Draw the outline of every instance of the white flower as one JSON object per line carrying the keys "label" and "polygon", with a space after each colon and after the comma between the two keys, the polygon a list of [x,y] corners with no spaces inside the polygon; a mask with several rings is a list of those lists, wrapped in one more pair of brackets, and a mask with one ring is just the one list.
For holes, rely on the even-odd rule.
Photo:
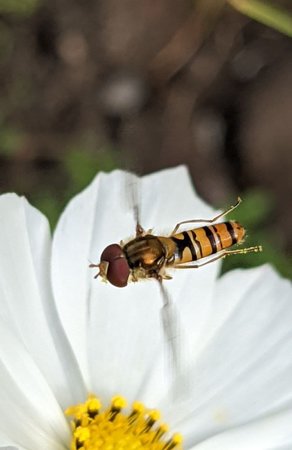
{"label": "white flower", "polygon": [[[159,409],[173,431],[183,434],[183,448],[201,450],[237,450],[292,449],[292,288],[290,283],[282,279],[269,267],[231,272],[218,279],[218,263],[213,263],[201,269],[176,271],[165,285],[174,302],[180,326],[179,342],[184,360],[183,371],[177,378],[168,361],[168,346],[161,324],[161,300],[158,284],[154,281],[139,282],[120,289],[93,279],[93,273],[88,268],[88,260],[98,261],[101,252],[108,245],[134,234],[135,226],[133,214],[123,198],[124,173],[116,171],[109,175],[99,174],[89,187],[71,201],[60,219],[52,244],[47,220],[23,198],[8,193],[0,198],[0,448],[17,448],[21,450],[64,450],[70,447],[71,433],[64,411],[67,407],[86,400],[88,393],[95,393],[106,406],[114,395],[121,394],[130,402],[141,401],[149,408]],[[194,195],[188,176],[184,168],[178,168],[141,178],[141,223],[145,229],[154,228],[154,233],[170,231],[179,220],[211,217],[215,213]]]}

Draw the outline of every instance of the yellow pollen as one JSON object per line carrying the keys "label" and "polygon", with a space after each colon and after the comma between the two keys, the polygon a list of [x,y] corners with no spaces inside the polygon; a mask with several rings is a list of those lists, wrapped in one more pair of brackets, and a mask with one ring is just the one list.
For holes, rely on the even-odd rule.
{"label": "yellow pollen", "polygon": [[125,399],[120,396],[113,397],[109,408],[103,409],[100,400],[91,394],[84,403],[70,407],[65,411],[66,415],[72,417],[72,441],[70,447],[71,450],[182,450],[182,436],[176,433],[170,437],[165,435],[168,433],[168,426],[163,423],[157,423],[160,419],[160,411],[147,409],[141,402],[134,402],[129,412],[123,411],[127,404]]}

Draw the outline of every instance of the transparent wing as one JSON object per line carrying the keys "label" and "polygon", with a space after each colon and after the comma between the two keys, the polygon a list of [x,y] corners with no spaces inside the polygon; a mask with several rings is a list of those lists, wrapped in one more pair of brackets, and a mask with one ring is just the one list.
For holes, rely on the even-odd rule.
{"label": "transparent wing", "polygon": [[[169,293],[161,280],[159,283],[162,308],[161,306],[161,319],[163,331],[165,338],[169,356],[169,364],[175,378],[181,375],[182,371],[182,359],[181,337],[182,337],[181,328],[179,321],[179,317],[174,304]],[[127,203],[126,208],[132,211],[133,216],[136,226],[136,237],[144,234],[145,232],[141,224],[141,188],[140,179],[135,175],[131,173],[127,173],[125,179],[125,187]],[[151,230],[147,230],[147,234],[151,232]],[[145,286],[146,289],[147,284]]]}
{"label": "transparent wing", "polygon": [[163,303],[161,310],[161,316],[163,329],[170,356],[170,365],[175,379],[180,379],[182,375],[183,369],[183,364],[182,333],[181,325],[179,319],[178,311],[176,309],[175,305],[172,300],[162,281],[159,281],[160,290]]}

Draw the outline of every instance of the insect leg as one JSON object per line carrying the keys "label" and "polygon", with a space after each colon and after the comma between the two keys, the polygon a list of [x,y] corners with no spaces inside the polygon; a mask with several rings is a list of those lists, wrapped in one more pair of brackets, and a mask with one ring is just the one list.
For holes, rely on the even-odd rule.
{"label": "insect leg", "polygon": [[[91,263],[89,266],[89,268],[98,268],[99,270],[99,264],[97,264]],[[94,276],[95,280],[100,274],[100,272],[99,272]]]}
{"label": "insect leg", "polygon": [[137,222],[136,227],[136,237],[140,237],[145,235],[145,231],[141,225]]}
{"label": "insect leg", "polygon": [[256,253],[262,251],[262,246],[255,246],[251,247],[233,250],[224,250],[222,251],[214,257],[205,262],[187,265],[185,264],[178,264],[173,266],[173,268],[178,269],[188,269],[199,268],[217,260],[225,258],[227,256],[238,254]]}
{"label": "insect leg", "polygon": [[200,219],[188,220],[180,222],[176,225],[170,235],[171,236],[177,233],[178,230],[181,225],[189,223],[200,223],[198,222],[212,223],[216,221],[222,217],[225,216],[237,208],[242,201],[240,197],[238,197],[237,202],[235,205],[230,206],[230,208],[229,208],[218,215],[211,219]]}

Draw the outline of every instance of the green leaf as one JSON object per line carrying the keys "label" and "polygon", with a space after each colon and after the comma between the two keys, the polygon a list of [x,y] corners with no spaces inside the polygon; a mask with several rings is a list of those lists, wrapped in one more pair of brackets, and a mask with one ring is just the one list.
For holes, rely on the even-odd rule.
{"label": "green leaf", "polygon": [[77,148],[67,154],[64,161],[65,167],[71,179],[71,194],[75,193],[85,188],[95,175],[100,171],[108,171],[113,170],[116,166],[116,162],[114,156],[110,150],[107,151],[91,152]]}
{"label": "green leaf", "polygon": [[6,156],[10,156],[17,153],[24,139],[24,135],[20,130],[8,127],[2,128],[0,128],[0,153],[6,155]]}
{"label": "green leaf", "polygon": [[40,2],[39,0],[0,0],[0,13],[4,13],[22,15],[29,15],[33,13],[38,6]]}
{"label": "green leaf", "polygon": [[260,189],[252,189],[244,193],[242,198],[242,202],[238,208],[232,213],[232,219],[236,219],[246,227],[248,228],[258,226],[267,219],[273,208],[274,202],[273,196],[269,195],[267,192]]}
{"label": "green leaf", "polygon": [[47,191],[42,191],[34,195],[32,195],[30,200],[48,219],[52,230],[53,230],[64,207],[62,201],[56,198],[51,192]]}
{"label": "green leaf", "polygon": [[292,37],[292,15],[287,11],[283,9],[262,1],[256,0],[226,0],[232,7],[240,12],[245,15],[251,18],[288,36]]}

